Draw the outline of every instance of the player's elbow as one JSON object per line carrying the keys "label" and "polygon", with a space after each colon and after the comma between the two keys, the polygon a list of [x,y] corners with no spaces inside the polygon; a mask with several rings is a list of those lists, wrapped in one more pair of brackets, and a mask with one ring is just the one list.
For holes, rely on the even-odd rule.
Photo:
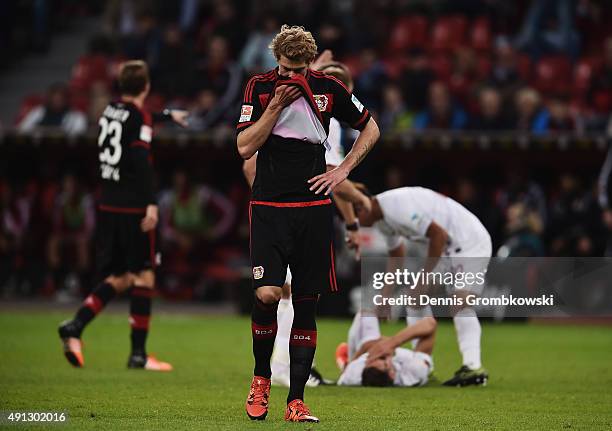
{"label": "player's elbow", "polygon": [[237,145],[239,155],[245,160],[249,160],[254,154],[255,153],[251,148],[250,149],[248,144],[246,145],[240,145],[240,143],[238,143],[238,147]]}

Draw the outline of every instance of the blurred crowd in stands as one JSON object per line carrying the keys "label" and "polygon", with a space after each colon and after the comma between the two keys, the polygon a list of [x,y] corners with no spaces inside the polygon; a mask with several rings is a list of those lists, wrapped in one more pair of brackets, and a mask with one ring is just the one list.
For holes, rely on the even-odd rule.
{"label": "blurred crowd in stands", "polygon": [[[276,66],[267,46],[282,23],[301,24],[314,33],[320,51],[331,49],[335,57],[349,65],[355,79],[355,93],[377,118],[384,135],[433,129],[500,132],[514,130],[539,134],[562,132],[605,132],[612,105],[612,8],[603,0],[260,0],[242,1],[220,0],[111,0],[98,12],[96,2],[63,1],[63,10],[101,15],[104,25],[64,82],[53,85],[46,95],[35,94],[25,97],[14,122],[18,131],[60,130],[72,136],[96,129],[100,113],[116,93],[115,79],[120,61],[130,58],[144,58],[152,68],[153,92],[147,100],[148,109],[185,108],[191,112],[189,129],[227,141],[227,152],[234,151],[232,141],[243,85],[250,75]],[[96,187],[69,172],[60,179],[19,181],[0,177],[0,288],[3,294],[41,292],[48,295],[74,295],[83,287],[91,287]],[[596,197],[595,170],[590,177],[566,172],[545,186],[532,179],[530,172],[514,173],[510,168],[505,182],[492,187],[470,178],[454,178],[445,191],[478,215],[493,235],[496,251],[503,255],[602,256],[606,247],[607,230]],[[208,298],[215,283],[233,283],[242,276],[248,233],[245,208],[248,193],[238,171],[230,173],[241,187],[221,190],[215,182],[194,182],[190,171],[177,169],[161,188],[159,199],[162,218],[160,247],[164,253],[162,292],[177,298]],[[29,38],[36,49],[44,48],[49,20],[62,16],[45,1],[37,1],[34,16],[47,16],[42,29],[33,25]],[[399,167],[387,167],[383,188],[414,184]],[[6,25],[3,36],[6,49],[15,49],[14,25]]]}
{"label": "blurred crowd in stands", "polygon": [[276,67],[267,46],[282,23],[302,24],[314,32],[320,51],[331,49],[336,59],[346,62],[354,74],[356,95],[376,114],[384,132],[436,129],[465,130],[519,130],[542,134],[547,132],[605,130],[612,103],[612,32],[607,24],[612,17],[612,9],[602,0],[529,0],[508,2],[500,0],[308,0],[267,1],[189,0],[166,2],[159,0],[109,0],[103,13],[104,29],[89,43],[89,51],[82,55],[65,84],[54,85],[46,95],[30,95],[24,100],[15,122],[21,131],[29,131],[38,126],[61,126],[67,133],[78,133],[95,126],[101,110],[115,94],[114,80],[120,60],[139,57],[150,63],[153,79],[153,93],[148,100],[149,108],[178,107],[192,111],[190,129],[225,135],[221,130],[233,128],[243,84],[250,75]]}

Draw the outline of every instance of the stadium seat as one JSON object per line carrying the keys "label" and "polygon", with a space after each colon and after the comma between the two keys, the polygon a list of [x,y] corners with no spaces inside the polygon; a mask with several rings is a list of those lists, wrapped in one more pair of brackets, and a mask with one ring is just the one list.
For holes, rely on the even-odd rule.
{"label": "stadium seat", "polygon": [[517,67],[518,73],[522,81],[526,82],[530,81],[531,75],[531,70],[532,66],[530,56],[523,54],[517,55]]}
{"label": "stadium seat", "polygon": [[582,97],[586,94],[590,87],[593,76],[600,66],[600,62],[596,59],[591,59],[583,58],[578,61],[573,70],[573,88],[575,96]]}
{"label": "stadium seat", "polygon": [[393,27],[390,38],[389,43],[390,54],[412,48],[425,46],[428,36],[427,32],[428,28],[428,22],[426,18],[419,15],[413,16],[406,16],[399,18]]}
{"label": "stadium seat", "polygon": [[452,71],[452,64],[449,56],[445,55],[435,55],[430,60],[430,67],[433,71],[437,79],[447,82],[450,78]]}
{"label": "stadium seat", "polygon": [[563,56],[549,56],[541,59],[536,66],[535,71],[535,75],[533,79],[533,84],[535,88],[544,93],[563,92],[567,92],[567,85],[571,78],[571,66],[569,60]]}
{"label": "stadium seat", "polygon": [[109,71],[109,62],[106,56],[100,55],[86,55],[81,57],[73,68],[72,75],[70,83],[70,87],[79,91],[89,91],[89,90],[94,82],[103,82],[110,86],[111,79]]}
{"label": "stadium seat", "polygon": [[485,17],[478,18],[472,23],[470,35],[470,41],[472,48],[478,51],[485,52],[490,50],[492,43],[492,36],[491,32],[489,19]]}
{"label": "stadium seat", "polygon": [[44,104],[44,97],[38,94],[33,94],[25,97],[22,102],[16,117],[15,120],[15,125],[19,124],[32,109],[39,105]]}
{"label": "stadium seat", "polygon": [[467,21],[465,17],[456,15],[458,16],[448,16],[439,18],[433,25],[431,33],[431,43],[430,47],[433,52],[447,52],[462,45],[464,41],[465,32],[467,27]]}

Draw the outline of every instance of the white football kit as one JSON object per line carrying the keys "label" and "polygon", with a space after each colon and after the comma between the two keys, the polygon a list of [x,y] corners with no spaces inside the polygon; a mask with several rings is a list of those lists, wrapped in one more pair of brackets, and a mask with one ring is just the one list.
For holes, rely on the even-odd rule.
{"label": "white football kit", "polygon": [[[457,202],[432,190],[420,187],[404,187],[387,191],[377,195],[376,198],[382,211],[383,219],[375,223],[374,227],[382,233],[386,240],[388,251],[397,248],[401,243],[402,237],[416,241],[426,240],[426,232],[433,221],[444,229],[449,235],[448,243],[439,265],[435,270],[440,271],[485,272],[492,254],[492,244],[490,236],[486,229],[474,214]],[[467,288],[474,293],[481,293],[483,284],[475,284]]]}
{"label": "white football kit", "polygon": [[[403,348],[396,348],[392,361],[395,371],[394,386],[410,387],[415,386],[421,386],[427,383],[429,374],[433,369],[433,360],[431,356],[421,352],[417,352]],[[349,357],[353,356],[365,342],[381,338],[378,318],[374,316],[362,316],[361,313],[357,313],[350,328],[348,337]],[[369,354],[365,353],[347,364],[338,381],[337,385],[354,386],[360,386],[362,382],[362,374]]]}

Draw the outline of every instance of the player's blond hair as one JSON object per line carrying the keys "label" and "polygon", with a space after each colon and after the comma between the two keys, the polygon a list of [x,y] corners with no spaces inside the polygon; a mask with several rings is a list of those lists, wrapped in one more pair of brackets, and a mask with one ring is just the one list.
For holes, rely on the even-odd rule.
{"label": "player's blond hair", "polygon": [[278,60],[283,56],[292,61],[299,62],[311,63],[314,59],[317,53],[317,46],[313,35],[302,26],[295,26],[283,25],[279,33],[274,38],[270,44],[269,47],[276,59]]}

